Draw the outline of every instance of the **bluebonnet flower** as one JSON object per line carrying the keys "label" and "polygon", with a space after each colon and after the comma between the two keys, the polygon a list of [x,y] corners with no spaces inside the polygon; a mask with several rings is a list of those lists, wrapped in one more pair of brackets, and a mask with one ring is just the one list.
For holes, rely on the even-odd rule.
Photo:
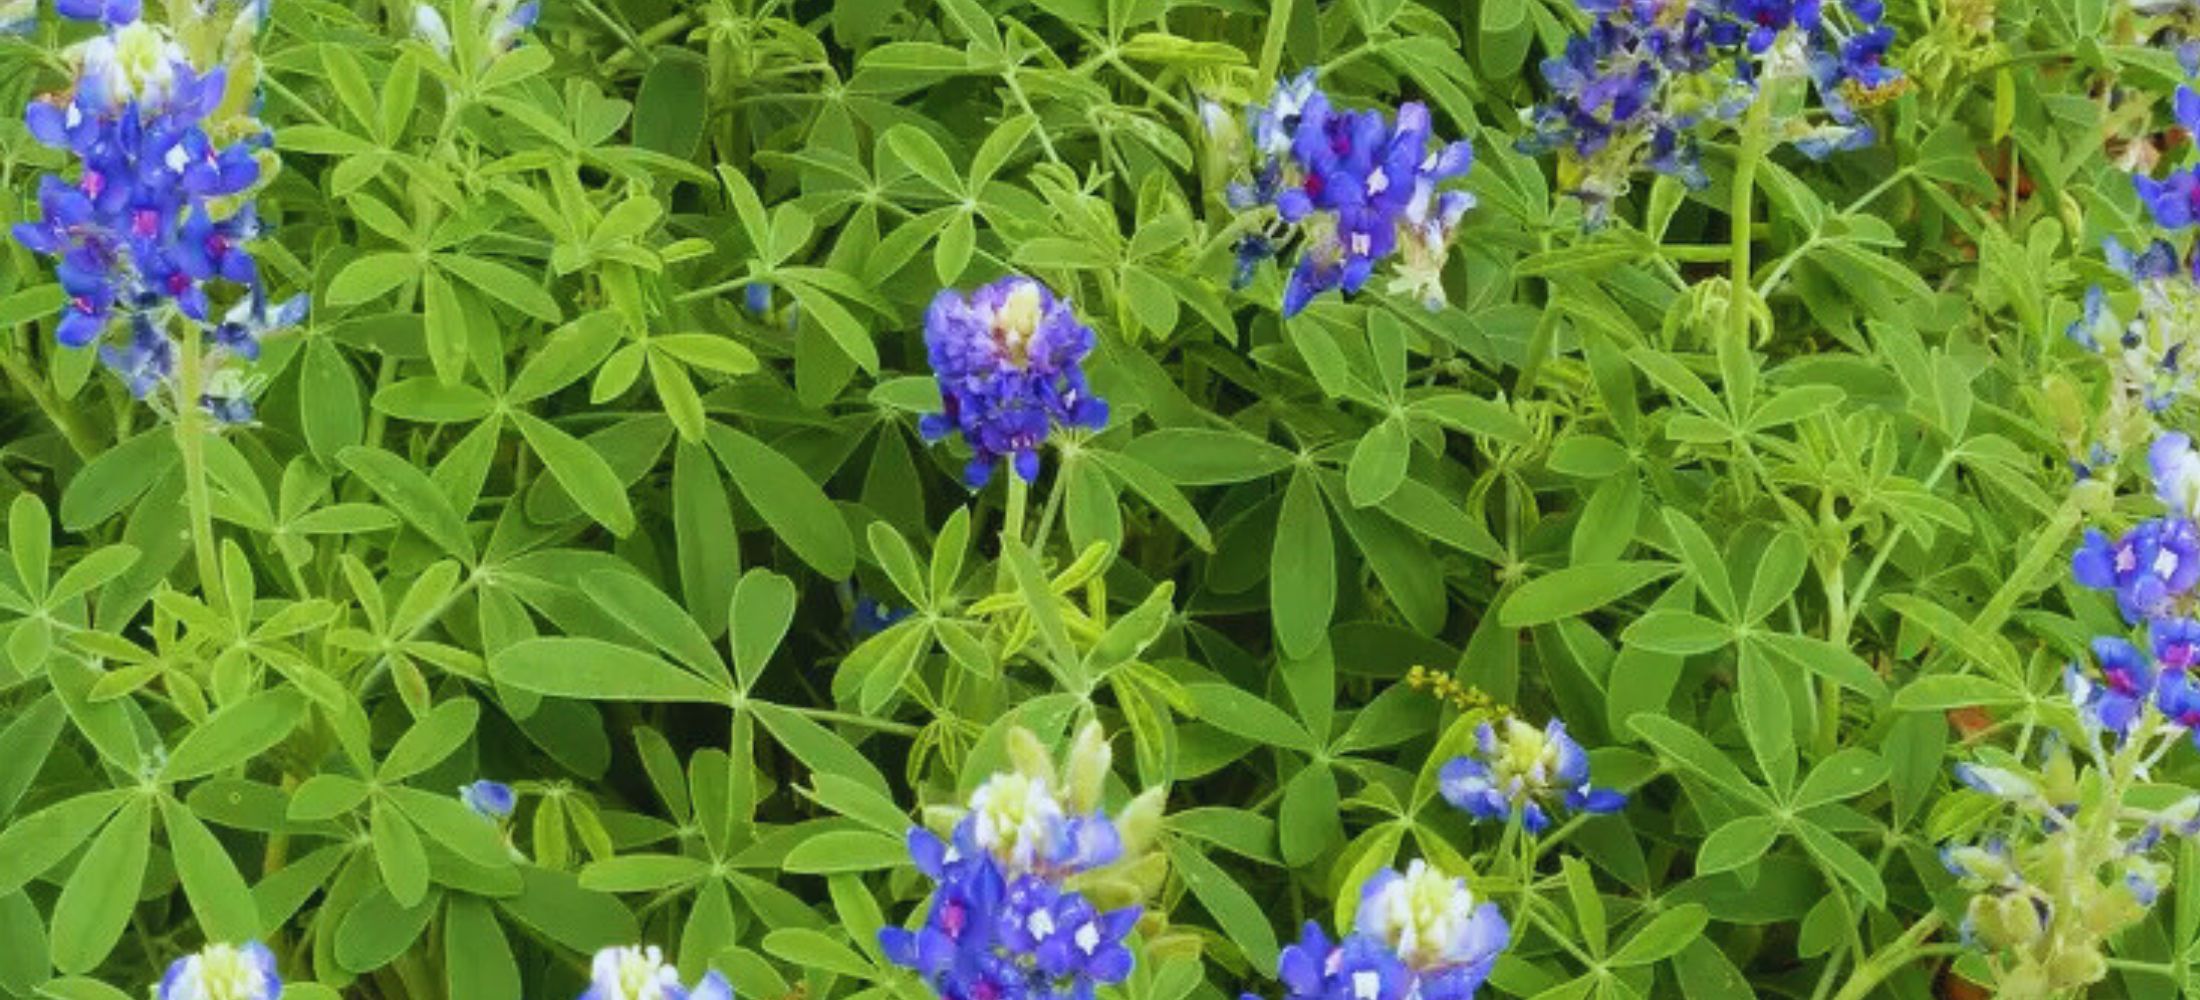
{"label": "bluebonnet flower", "polygon": [[[137,3],[64,3],[64,15],[106,23],[108,29],[80,47],[74,92],[32,101],[25,113],[26,127],[41,144],[73,153],[80,165],[74,182],[52,175],[40,179],[38,219],[14,226],[13,238],[33,252],[53,258],[65,299],[54,335],[66,347],[98,344],[119,324],[128,332],[123,342],[101,344],[101,358],[142,398],[170,380],[177,352],[167,328],[176,321],[205,327],[214,352],[205,370],[218,373],[226,356],[249,361],[258,355],[258,337],[297,320],[304,302],[296,298],[270,314],[247,243],[259,233],[254,211],[236,199],[260,181],[259,151],[270,142],[264,128],[245,120],[209,121],[229,86],[225,66],[199,72],[165,29],[137,20]],[[250,402],[234,393],[201,391],[200,404],[221,419],[250,419]],[[216,283],[241,288],[239,307],[218,323],[210,316]],[[215,142],[209,128],[249,137],[225,145]]]}
{"label": "bluebonnet flower", "polygon": [[2097,684],[2073,663],[2065,670],[2066,685],[2076,706],[2088,725],[2121,735],[2128,733],[2153,695],[2156,673],[2153,661],[2130,642],[2120,638],[2103,637],[2094,639],[2092,646],[2102,682]]}
{"label": "bluebonnet flower", "polygon": [[1094,345],[1094,332],[1076,318],[1070,304],[1033,279],[1011,275],[967,295],[943,289],[928,308],[925,333],[929,356],[943,399],[944,411],[921,420],[920,431],[930,441],[958,431],[974,452],[963,477],[973,490],[984,485],[1000,459],[1009,458],[1017,474],[1027,481],[1036,480],[1040,467],[1038,451],[1056,425],[1098,430],[1107,424],[1108,405],[1090,392],[1082,364]]}
{"label": "bluebonnet flower", "polygon": [[2154,687],[2155,706],[2170,722],[2193,732],[2196,745],[2200,745],[2200,684],[2194,681],[2191,669],[2166,669],[2158,679]]}
{"label": "bluebonnet flower", "polygon": [[2195,283],[2192,265],[2200,264],[2200,255],[2181,267],[2177,252],[2166,240],[2156,239],[2136,254],[2111,238],[2104,242],[2104,255],[2111,268],[2128,280],[2138,295],[2138,307],[2127,320],[2110,312],[2105,293],[2097,287],[2088,290],[2080,316],[2068,328],[2069,337],[2087,350],[2104,355],[2114,382],[2109,423],[2136,406],[2149,415],[2162,413],[2193,389],[2195,374],[2184,360],[2193,340],[2191,316],[2200,308],[2200,284]]}
{"label": "bluebonnet flower", "polygon": [[2040,797],[2039,787],[2032,780],[2012,770],[1965,762],[1956,764],[1953,769],[1954,776],[1966,786],[1982,793],[2009,800],[2032,800]]}
{"label": "bluebonnet flower", "polygon": [[1539,66],[1552,98],[1522,115],[1533,131],[1519,146],[1529,153],[1561,151],[1561,184],[1584,203],[1587,224],[1601,225],[1612,201],[1628,192],[1633,174],[1644,168],[1676,177],[1693,188],[1709,183],[1700,165],[1699,136],[1709,124],[1733,121],[1754,102],[1767,79],[1805,76],[1818,93],[1823,117],[1782,121],[1775,135],[1813,158],[1871,143],[1874,132],[1855,114],[1858,101],[1877,101],[1900,88],[1902,75],[1883,63],[1894,34],[1881,22],[1881,4],[1869,0],[1579,0],[1591,27]]}
{"label": "bluebonnet flower", "polygon": [[280,303],[270,305],[261,286],[256,285],[246,297],[238,301],[210,331],[211,342],[237,357],[247,361],[258,360],[262,343],[268,336],[296,325],[304,320],[308,306],[307,295],[300,293]]}
{"label": "bluebonnet flower", "polygon": [[2005,837],[1994,837],[1979,845],[1961,844],[1944,845],[1939,852],[1944,868],[1959,878],[1986,885],[2013,885],[2018,878],[2014,860]]}
{"label": "bluebonnet flower", "polygon": [[1374,874],[1363,886],[1354,929],[1386,944],[1415,974],[1426,977],[1433,972],[1466,971],[1477,985],[1485,977],[1509,939],[1508,925],[1494,903],[1478,902],[1463,879],[1448,876],[1417,858],[1402,873],[1388,868]]}
{"label": "bluebonnet flower", "polygon": [[1404,873],[1385,869],[1363,884],[1353,932],[1334,944],[1315,922],[1307,922],[1298,941],[1282,950],[1278,960],[1278,977],[1287,1000],[1468,1000],[1478,991],[1509,939],[1509,926],[1494,904],[1477,901],[1462,880],[1448,877],[1416,859]]}
{"label": "bluebonnet flower", "polygon": [[2200,507],[2200,452],[2195,451],[2189,436],[2180,432],[2170,432],[2160,436],[2148,450],[2149,468],[2158,496],[2173,515],[2190,518]]}
{"label": "bluebonnet flower", "polygon": [[[2200,221],[2200,165],[2182,170],[2173,170],[2163,179],[2157,180],[2142,173],[2134,174],[2132,179],[2138,196],[2158,225],[2173,230],[2189,227]],[[2189,134],[2200,134],[2200,95],[2189,86],[2179,86],[2173,102],[2175,117]]]}
{"label": "bluebonnet flower", "polygon": [[448,24],[439,10],[430,3],[417,3],[413,10],[412,32],[414,37],[427,45],[447,59],[453,51],[453,41]]}
{"label": "bluebonnet flower", "polygon": [[892,963],[918,972],[943,1000],[1089,1000],[1097,985],[1123,982],[1131,970],[1132,956],[1123,942],[1142,912],[1137,906],[1102,912],[1082,894],[1060,886],[1069,869],[1033,867],[1016,874],[1002,854],[977,847],[974,827],[967,822],[958,829],[954,849],[922,829],[910,831],[909,848],[915,866],[937,884],[923,924],[915,930],[889,926],[878,933],[882,952]]}
{"label": "bluebonnet flower", "polygon": [[850,632],[856,638],[866,638],[879,633],[908,617],[913,609],[885,606],[869,595],[865,594],[856,597],[851,613]]}
{"label": "bluebonnet flower", "polygon": [[1296,239],[1301,248],[1286,285],[1281,311],[1292,316],[1330,289],[1352,294],[1364,287],[1378,265],[1403,247],[1406,258],[1390,290],[1411,293],[1435,309],[1445,302],[1439,276],[1459,220],[1474,202],[1463,192],[1438,192],[1437,185],[1463,175],[1472,165],[1472,147],[1464,141],[1435,144],[1428,109],[1416,101],[1400,106],[1393,118],[1378,110],[1341,110],[1317,84],[1314,69],[1278,83],[1268,101],[1248,111],[1254,158],[1245,180],[1233,181],[1226,190],[1227,203],[1239,210],[1272,205],[1285,230],[1250,233],[1236,243],[1234,287],[1247,285],[1259,263],[1276,252],[1279,243]]}
{"label": "bluebonnet flower", "polygon": [[24,36],[29,34],[35,29],[37,21],[37,0],[0,0],[0,36]]}
{"label": "bluebonnet flower", "polygon": [[142,11],[142,0],[55,0],[55,11],[65,18],[82,21],[93,21],[116,26],[128,24],[138,20]]}
{"label": "bluebonnet flower", "polygon": [[462,803],[473,812],[485,818],[501,821],[512,815],[516,804],[516,797],[513,789],[507,784],[484,779],[475,781],[461,787],[459,793]]}
{"label": "bluebonnet flower", "polygon": [[1524,828],[1533,834],[1544,831],[1559,808],[1595,814],[1615,812],[1625,805],[1625,795],[1614,790],[1594,787],[1589,783],[1588,760],[1582,748],[1567,734],[1562,721],[1552,718],[1541,731],[1518,719],[1503,719],[1502,730],[1488,722],[1477,727],[1475,755],[1453,758],[1440,770],[1440,791],[1447,801],[1479,820],[1507,821],[1517,812]]}
{"label": "bluebonnet flower", "polygon": [[765,282],[750,282],[743,287],[745,309],[754,314],[762,315],[770,309],[772,298],[771,287]]}
{"label": "bluebonnet flower", "polygon": [[1011,771],[992,776],[972,794],[969,810],[954,830],[956,846],[963,853],[984,852],[997,858],[1007,875],[1031,872],[1065,875],[1108,865],[1122,856],[1122,839],[1114,824],[1099,812],[1076,816],[1060,800],[1048,779]]}
{"label": "bluebonnet flower", "polygon": [[2122,537],[2113,541],[2096,529],[2087,529],[2084,540],[2072,559],[2073,576],[2083,586],[2113,591],[2119,608],[2128,622],[2135,623],[2165,613],[2200,581],[2200,533],[2192,521],[2182,518],[2162,518],[2143,521]]}
{"label": "bluebonnet flower", "polygon": [[577,1000],[733,1000],[733,992],[727,980],[715,971],[708,972],[692,989],[682,984],[676,968],[666,962],[661,949],[653,946],[608,947],[596,953],[592,960],[590,985]]}
{"label": "bluebonnet flower", "polygon": [[879,931],[880,948],[890,962],[917,972],[941,1000],[1090,1000],[1097,986],[1125,981],[1134,960],[1126,939],[1144,911],[1135,901],[1153,890],[1160,869],[1125,856],[1142,852],[1159,817],[1160,799],[1154,791],[1138,797],[1123,812],[1123,829],[1096,807],[1111,758],[1099,725],[1089,722],[1075,737],[1057,796],[1052,757],[1034,734],[1019,728],[1010,730],[1007,750],[1019,769],[992,776],[975,791],[947,841],[921,828],[909,831],[908,848],[914,866],[936,885],[921,924],[914,928],[888,927]]}
{"label": "bluebonnet flower", "polygon": [[[482,40],[481,61],[484,66],[514,48],[539,19],[541,8],[538,0],[474,0],[470,5],[471,24]],[[435,3],[419,2],[413,8],[412,34],[448,60],[454,52],[454,39],[449,23]]]}
{"label": "bluebonnet flower", "polygon": [[198,953],[175,960],[167,969],[155,993],[156,1000],[275,1000],[283,991],[274,955],[264,944],[254,940],[239,947],[224,943],[209,944]]}

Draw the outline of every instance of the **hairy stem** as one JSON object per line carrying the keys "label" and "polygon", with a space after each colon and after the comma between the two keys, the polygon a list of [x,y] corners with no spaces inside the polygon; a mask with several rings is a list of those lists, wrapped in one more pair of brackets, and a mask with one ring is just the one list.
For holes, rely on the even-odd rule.
{"label": "hairy stem", "polygon": [[200,404],[205,376],[200,331],[197,325],[185,322],[178,367],[174,427],[185,478],[187,508],[198,577],[207,604],[219,614],[227,615],[227,593],[222,583],[211,518],[211,506],[205,462],[206,413]]}

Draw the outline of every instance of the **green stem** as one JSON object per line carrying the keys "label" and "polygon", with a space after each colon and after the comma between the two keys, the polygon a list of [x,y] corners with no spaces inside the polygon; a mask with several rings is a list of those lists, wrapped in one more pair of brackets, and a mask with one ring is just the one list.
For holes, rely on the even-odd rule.
{"label": "green stem", "polygon": [[1899,971],[1926,951],[1923,944],[1944,922],[1938,910],[1926,913],[1894,942],[1857,968],[1842,989],[1835,995],[1834,1000],[1862,1000],[1885,979]]}
{"label": "green stem", "polygon": [[227,593],[222,583],[211,518],[211,506],[205,463],[205,413],[200,403],[205,379],[199,325],[185,322],[178,367],[179,379],[176,393],[174,427],[185,478],[187,507],[200,585],[207,604],[219,615],[227,616]]}
{"label": "green stem", "polygon": [[643,31],[634,41],[641,47],[626,47],[606,58],[601,67],[605,73],[615,72],[632,57],[645,55],[647,49],[670,38],[689,25],[691,14],[683,12],[674,14]]}
{"label": "green stem", "polygon": [[1068,477],[1072,463],[1078,460],[1078,453],[1064,449],[1062,460],[1055,471],[1055,477],[1049,488],[1036,530],[1031,540],[1034,549],[1042,552],[1049,539],[1063,500],[1064,486]]}
{"label": "green stem", "polygon": [[778,707],[820,722],[841,723],[908,737],[915,737],[921,733],[921,728],[912,725],[848,713],[789,704],[783,704]]}
{"label": "green stem", "polygon": [[1730,291],[1728,323],[1730,334],[1739,346],[1746,347],[1749,341],[1751,304],[1752,234],[1755,176],[1767,148],[1769,118],[1773,102],[1771,93],[1761,93],[1751,107],[1742,125],[1732,183],[1730,207],[1729,273]]}
{"label": "green stem", "polygon": [[87,460],[98,453],[100,444],[77,412],[55,394],[43,378],[33,371],[22,357],[11,351],[0,351],[0,369],[25,392],[62,435],[79,458]]}
{"label": "green stem", "polygon": [[1003,525],[1001,529],[1003,539],[1015,538],[1021,541],[1025,518],[1029,485],[1011,468],[1006,470],[1007,494]]}

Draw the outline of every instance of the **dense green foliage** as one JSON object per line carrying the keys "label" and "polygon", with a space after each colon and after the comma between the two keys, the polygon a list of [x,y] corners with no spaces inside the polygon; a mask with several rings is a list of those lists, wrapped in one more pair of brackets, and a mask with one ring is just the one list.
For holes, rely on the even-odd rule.
{"label": "dense green foliage", "polygon": [[[655,942],[692,978],[715,967],[745,1000],[928,995],[882,954],[876,931],[923,909],[903,831],[1010,765],[1016,725],[1058,750],[1091,719],[1112,735],[1111,810],[1151,787],[1166,795],[1126,1000],[1212,1000],[1275,989],[1277,955],[1307,919],[1346,925],[1369,874],[1423,857],[1503,907],[1515,933],[1485,992],[1517,997],[1929,997],[1996,973],[1957,939],[1969,899],[1936,853],[1987,828],[1994,802],[1950,777],[1977,745],[2027,752],[2051,729],[2082,739],[2061,670],[2118,621],[2113,601],[2067,580],[2081,526],[2142,516],[2106,467],[2076,491],[2070,463],[2103,440],[2137,457],[2146,436],[2105,418],[2106,368],[2065,335],[2090,283],[2115,283],[2100,241],[2152,235],[2127,171],[2188,155],[2167,108],[2182,71],[2122,0],[1896,0],[1886,13],[1905,80],[1867,109],[1877,143],[1815,162],[1743,126],[1705,134],[1702,189],[1647,173],[1590,228],[1562,158],[1521,153],[1522,112],[1549,94],[1536,65],[1588,22],[1567,0],[697,0],[554,0],[516,49],[437,51],[403,3],[279,0],[252,56],[273,142],[254,251],[270,288],[311,293],[311,315],[242,368],[257,419],[218,428],[195,406],[141,402],[87,350],[57,346],[52,265],[18,244],[0,250],[0,505],[0,996],[141,996],[171,960],[212,941],[267,941],[293,997],[560,998],[580,992],[597,948]],[[1234,171],[1199,108],[1255,104],[1302,66],[1342,103],[1387,109],[1418,99],[1477,155],[1440,310],[1374,286],[1282,317],[1286,260],[1235,289]],[[1103,430],[1057,430],[1038,480],[964,485],[968,448],[917,433],[942,404],[924,349],[926,304],[1013,272],[1044,279],[1098,335],[1085,371],[1110,408]],[[1472,819],[1438,796],[1438,770],[1504,713],[1564,721],[1624,810],[1563,817],[1540,837]],[[2200,854],[2179,842],[2160,906],[2110,939],[2098,996],[2165,997],[2187,984],[2200,927]],[[0,105],[70,86],[63,46],[92,32],[44,13],[28,36],[0,40]],[[0,222],[36,218],[37,177],[69,163],[10,117],[0,132]],[[483,777],[518,789],[510,822],[483,821],[453,791]],[[2159,787],[2200,780],[2187,746],[2150,773]]]}

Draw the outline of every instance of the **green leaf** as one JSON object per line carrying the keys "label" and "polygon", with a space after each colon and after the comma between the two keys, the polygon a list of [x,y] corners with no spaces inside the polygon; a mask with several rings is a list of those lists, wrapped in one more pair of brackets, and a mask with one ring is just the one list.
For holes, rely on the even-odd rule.
{"label": "green leaf", "polygon": [[1394,493],[1405,477],[1411,452],[1410,438],[1403,421],[1387,418],[1361,437],[1350,458],[1346,475],[1347,491],[1353,506],[1363,508],[1377,505]]}
{"label": "green leaf", "polygon": [[64,973],[80,974],[92,971],[109,955],[127,927],[145,878],[151,843],[152,801],[140,795],[129,800],[89,845],[53,906],[51,932],[53,965]]}
{"label": "green leaf", "polygon": [[711,877],[710,865],[700,859],[677,855],[651,854],[635,854],[611,858],[592,863],[580,873],[580,885],[595,891],[628,893],[637,892],[656,892],[695,884]]}
{"label": "green leaf", "polygon": [[160,426],[127,439],[93,457],[68,482],[62,491],[59,514],[63,529],[78,533],[94,526],[125,509],[180,461],[172,431]]}
{"label": "green leaf", "polygon": [[[137,1000],[129,994],[94,979],[79,977],[67,977],[49,981],[37,986],[38,996],[55,1000]],[[42,953],[38,959],[42,972],[45,959]]]}
{"label": "green leaf", "polygon": [[1406,408],[1410,415],[1434,421],[1454,430],[1507,444],[1522,445],[1532,443],[1535,437],[1528,425],[1501,402],[1469,395],[1463,392],[1446,392],[1417,400]]}
{"label": "green leaf", "polygon": [[610,945],[631,945],[639,936],[639,926],[632,912],[612,896],[582,888],[573,875],[532,866],[519,866],[524,885],[521,894],[496,903],[521,924],[573,952],[588,954]]}
{"label": "green leaf", "polygon": [[1948,674],[1919,677],[1893,695],[1891,705],[1895,710],[1905,712],[1934,712],[1960,708],[2019,705],[2030,701],[2029,695],[1992,679],[1970,675]]}
{"label": "green leaf", "polygon": [[781,864],[785,871],[814,874],[880,870],[908,864],[908,850],[902,837],[864,830],[831,830],[814,835],[795,845],[786,855]]}
{"label": "green leaf", "polygon": [[1631,717],[1627,724],[1665,758],[1693,773],[1727,794],[1763,810],[1769,810],[1773,804],[1771,799],[1742,773],[1730,759],[1700,735],[1677,721],[1658,715],[1644,713]]}
{"label": "green leaf", "polygon": [[1795,721],[1782,677],[1766,658],[1746,650],[1738,661],[1738,717],[1751,750],[1760,768],[1775,789],[1782,793],[1792,786],[1796,767]]}
{"label": "green leaf", "polygon": [[399,902],[389,890],[374,890],[344,914],[335,934],[334,953],[337,965],[349,972],[367,972],[387,965],[394,961],[418,940],[439,908],[437,898],[424,895],[410,905]]}
{"label": "green leaf", "polygon": [[440,490],[413,464],[386,451],[370,446],[344,448],[337,460],[384,500],[388,506],[437,546],[470,565],[474,562],[474,551],[463,521]]}
{"label": "green leaf", "polygon": [[1195,683],[1185,685],[1185,692],[1192,697],[1197,718],[1224,731],[1255,742],[1290,748],[1309,755],[1319,750],[1315,740],[1296,719],[1271,703],[1231,685],[1219,683]]}
{"label": "green leaf", "polygon": [[808,928],[781,928],[767,934],[762,943],[765,951],[796,966],[824,970],[837,974],[867,979],[877,975],[871,965],[852,949],[824,932]]}
{"label": "green leaf", "polygon": [[446,254],[435,257],[436,264],[485,294],[537,319],[552,323],[563,322],[562,311],[543,280],[529,277],[513,269],[484,258],[467,254]]}
{"label": "green leaf", "polygon": [[261,692],[216,713],[177,743],[161,772],[163,780],[178,782],[202,777],[241,764],[282,742],[301,721],[305,704],[302,696],[290,688]]}
{"label": "green leaf", "polygon": [[877,346],[870,331],[835,298],[821,288],[783,273],[781,284],[798,300],[806,324],[812,322],[825,331],[839,350],[867,373],[876,374],[880,366]]}
{"label": "green leaf", "polygon": [[1728,626],[1691,612],[1659,608],[1649,611],[1629,625],[1622,633],[1622,640],[1630,646],[1656,652],[1677,655],[1693,655],[1724,647],[1734,639],[1733,632]]}
{"label": "green leaf", "polygon": [[428,352],[438,380],[455,385],[466,372],[470,332],[468,328],[468,305],[457,289],[441,272],[430,271],[425,276],[422,286],[423,322]]}
{"label": "green leaf", "polygon": [[882,136],[882,143],[898,162],[905,165],[944,194],[961,198],[964,186],[962,176],[937,141],[923,129],[910,125],[896,125]]}
{"label": "green leaf", "polygon": [[707,60],[677,48],[668,49],[648,67],[636,92],[633,126],[633,144],[681,159],[693,157],[701,143],[709,107],[707,96],[709,77]]}
{"label": "green leaf", "polygon": [[754,353],[733,338],[697,333],[660,335],[651,338],[650,345],[689,365],[726,374],[737,375],[752,373],[761,367]]}
{"label": "green leaf", "polygon": [[743,496],[759,513],[777,536],[808,564],[830,579],[845,579],[852,573],[855,559],[854,538],[832,502],[801,468],[765,443],[719,423],[712,423],[707,430],[709,444]]}
{"label": "green leaf", "polygon": [[1824,804],[1853,798],[1874,789],[1887,780],[1890,772],[1886,762],[1876,753],[1860,747],[1851,747],[1840,750],[1817,764],[1806,777],[1790,804],[1793,810],[1802,811]]}
{"label": "green leaf", "polygon": [[1160,473],[1143,462],[1126,454],[1095,448],[1083,452],[1154,507],[1196,547],[1205,552],[1214,552],[1214,543],[1210,531],[1189,500]]}
{"label": "green leaf", "polygon": [[1300,474],[1292,478],[1282,501],[1270,556],[1270,607],[1277,639],[1285,655],[1303,659],[1327,633],[1337,600],[1336,559],[1330,518],[1310,475]]}
{"label": "green leaf", "polygon": [[1284,785],[1277,823],[1278,840],[1283,859],[1287,865],[1298,866],[1310,863],[1344,838],[1344,831],[1339,810],[1339,793],[1335,776],[1327,764],[1315,763],[1303,768]]}
{"label": "green leaf", "polygon": [[601,570],[585,574],[578,582],[583,593],[638,636],[708,680],[729,684],[733,681],[708,638],[694,621],[673,601],[641,577],[628,571]]}
{"label": "green leaf", "polygon": [[9,551],[17,577],[27,595],[36,603],[41,604],[49,581],[52,540],[52,522],[45,504],[35,493],[24,492],[17,495],[10,507],[8,519]]}
{"label": "green leaf", "polygon": [[255,940],[261,937],[259,913],[253,894],[224,847],[190,810],[165,795],[160,800],[163,823],[167,831],[171,856],[193,913],[209,940],[237,942]]}
{"label": "green leaf", "polygon": [[1764,642],[1774,652],[1795,665],[1875,700],[1884,697],[1887,692],[1885,683],[1871,666],[1846,649],[1815,637],[1788,633],[1760,633],[1752,636],[1751,643]]}
{"label": "green leaf", "polygon": [[788,708],[755,701],[750,706],[756,717],[775,739],[815,774],[831,774],[856,781],[882,796],[891,798],[890,788],[885,778],[868,758],[831,731]]}
{"label": "green leaf", "polygon": [[444,911],[444,955],[463,956],[463,960],[444,962],[449,996],[473,998],[477,1000],[521,1000],[523,990],[520,972],[509,941],[486,900],[466,894],[455,894],[447,900]]}
{"label": "green leaf", "polygon": [[796,591],[791,579],[760,567],[744,573],[734,588],[730,608],[732,654],[743,690],[753,686],[790,627],[796,602]]}
{"label": "green leaf", "polygon": [[477,867],[493,869],[508,868],[513,862],[495,823],[471,810],[455,794],[440,794],[407,787],[395,787],[384,790],[389,800],[421,832],[437,844]]}
{"label": "green leaf", "polygon": [[1885,907],[1886,891],[1876,866],[1855,849],[1830,832],[1814,824],[1800,823],[1795,828],[1806,848],[1843,881],[1855,888],[1862,897],[1874,907]]}
{"label": "green leaf", "polygon": [[1238,432],[1193,428],[1164,428],[1130,440],[1119,454],[1137,459],[1180,486],[1217,485],[1242,482],[1274,474],[1292,466],[1293,453],[1266,441]]}
{"label": "green leaf", "polygon": [[350,812],[366,801],[372,790],[370,786],[358,779],[335,773],[321,773],[308,778],[291,792],[285,814],[291,820],[311,822],[330,819]]}
{"label": "green leaf", "polygon": [[329,305],[339,307],[352,306],[380,297],[419,275],[418,258],[410,252],[384,251],[365,255],[353,260],[333,277],[327,286],[326,297]]}
{"label": "green leaf", "polygon": [[1775,841],[1780,830],[1780,822],[1771,816],[1748,815],[1733,819],[1706,836],[1697,850],[1696,871],[1699,875],[1709,875],[1732,870],[1756,861]]}
{"label": "green leaf", "polygon": [[1258,968],[1273,968],[1278,950],[1268,913],[1261,905],[1196,845],[1181,838],[1170,840],[1168,848],[1171,866],[1184,881],[1186,886],[1217,923],[1221,939],[1244,953],[1249,964]]}
{"label": "green leaf", "polygon": [[889,524],[883,521],[877,521],[868,526],[867,536],[874,558],[903,599],[914,607],[926,607],[929,602],[916,556],[905,538]]}
{"label": "green leaf", "polygon": [[635,526],[634,514],[627,500],[625,484],[602,455],[586,443],[551,424],[523,411],[513,410],[509,415],[536,454],[540,456],[558,483],[583,511],[621,537],[631,534]]}
{"label": "green leaf", "polygon": [[426,895],[429,879],[428,860],[417,830],[389,803],[377,799],[370,812],[370,837],[383,886],[400,906],[407,908],[419,905]]}
{"label": "green leaf", "polygon": [[1055,668],[1064,670],[1076,660],[1069,641],[1057,598],[1046,575],[1027,545],[1012,533],[1004,533],[1001,558],[1024,602],[1023,608],[1031,617]]}
{"label": "green leaf", "polygon": [[1689,575],[1724,620],[1733,621],[1738,617],[1739,608],[1725,561],[1716,545],[1697,522],[1675,509],[1667,508],[1664,512],[1666,522]]}
{"label": "green leaf", "polygon": [[1782,531],[1773,538],[1760,558],[1752,580],[1748,602],[1743,616],[1745,621],[1754,622],[1762,620],[1772,613],[1797,587],[1807,566],[1807,553],[1803,539],[1794,531]]}
{"label": "green leaf", "polygon": [[361,393],[357,375],[327,337],[308,338],[303,354],[298,391],[301,425],[309,448],[317,459],[328,463],[342,449],[359,444],[363,437],[364,419],[360,406]]}
{"label": "green leaf", "polygon": [[0,896],[13,893],[69,856],[132,796],[125,790],[106,790],[71,797],[27,815],[0,831]]}
{"label": "green leaf", "polygon": [[1642,965],[1661,960],[1679,952],[1700,935],[1709,922],[1709,912],[1702,906],[1690,903],[1662,912],[1632,935],[1608,958],[1611,965],[1621,967]]}
{"label": "green leaf", "polygon": [[471,385],[447,383],[438,379],[422,377],[403,380],[389,385],[375,394],[371,405],[377,411],[409,421],[424,423],[474,422],[487,416],[496,408],[496,402],[485,392]]}
{"label": "green leaf", "polygon": [[440,702],[401,736],[383,759],[375,775],[376,781],[383,784],[394,784],[434,767],[459,749],[474,732],[479,722],[480,710],[478,703],[469,697],[459,696]]}
{"label": "green leaf", "polygon": [[1499,622],[1510,629],[1546,623],[1600,609],[1656,580],[1672,574],[1678,568],[1671,563],[1618,561],[1566,567],[1529,581],[1512,592],[1505,600],[1499,612]]}
{"label": "green leaf", "polygon": [[865,824],[880,832],[897,838],[903,835],[911,825],[907,816],[888,798],[865,784],[837,775],[813,772],[810,797],[838,814]]}
{"label": "green leaf", "polygon": [[549,696],[604,701],[684,702],[729,704],[732,691],[646,653],[594,639],[574,637],[537,637],[514,643],[490,657],[490,673],[499,683]]}

